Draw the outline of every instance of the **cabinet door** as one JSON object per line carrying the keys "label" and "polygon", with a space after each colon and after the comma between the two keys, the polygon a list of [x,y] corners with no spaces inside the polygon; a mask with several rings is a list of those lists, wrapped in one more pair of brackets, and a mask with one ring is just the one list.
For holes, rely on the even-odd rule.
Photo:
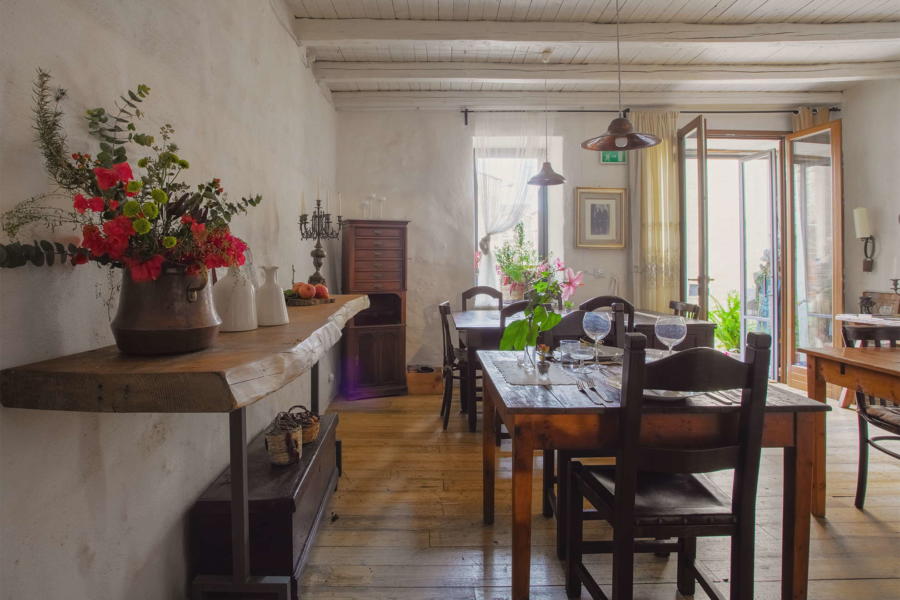
{"label": "cabinet door", "polygon": [[346,391],[350,396],[377,395],[369,392],[390,391],[386,388],[401,386],[405,388],[406,376],[405,353],[405,326],[401,325],[358,327],[347,328],[346,337],[345,374]]}

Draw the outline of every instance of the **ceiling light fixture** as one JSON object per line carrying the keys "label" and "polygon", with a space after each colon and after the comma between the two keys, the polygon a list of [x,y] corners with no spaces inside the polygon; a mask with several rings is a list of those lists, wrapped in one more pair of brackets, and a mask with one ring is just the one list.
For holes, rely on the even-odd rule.
{"label": "ceiling light fixture", "polygon": [[616,0],[616,39],[618,82],[618,117],[612,120],[606,131],[599,136],[587,140],[582,143],[582,148],[597,151],[623,151],[647,148],[659,144],[660,140],[656,135],[635,132],[632,123],[626,118],[622,108],[622,89],[619,20],[619,0]]}
{"label": "ceiling light fixture", "polygon": [[[548,158],[549,146],[549,95],[547,87],[547,79],[545,78],[544,82],[545,90],[545,160],[539,173],[531,177],[528,181],[528,185],[547,186],[560,185],[565,182],[565,177],[554,171]],[[542,52],[542,62],[545,64],[549,63],[550,57],[552,50],[548,48]]]}

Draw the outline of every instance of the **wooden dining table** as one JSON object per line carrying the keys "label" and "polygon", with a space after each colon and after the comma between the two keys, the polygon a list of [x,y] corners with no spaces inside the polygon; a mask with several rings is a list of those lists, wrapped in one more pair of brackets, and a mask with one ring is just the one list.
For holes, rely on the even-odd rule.
{"label": "wooden dining table", "polygon": [[[510,385],[498,367],[498,362],[515,360],[515,352],[479,351],[478,355],[484,372],[483,475],[483,518],[485,525],[494,523],[495,475],[498,457],[494,434],[495,415],[507,426],[512,439],[512,600],[529,599],[532,519],[534,451],[539,450],[608,450],[612,455],[618,443],[619,391],[613,386],[603,386],[609,405],[598,406],[578,391],[575,385]],[[784,448],[784,461],[782,540],[782,600],[806,599],[809,559],[810,512],[815,418],[831,408],[826,405],[775,386],[769,386],[763,437],[763,447]],[[703,395],[676,402],[646,402],[641,437],[657,446],[686,446],[715,443],[723,433],[736,427],[740,406]]]}
{"label": "wooden dining table", "polygon": [[[474,309],[452,313],[452,318],[460,340],[465,345],[467,365],[477,365],[477,351],[498,349],[503,329],[500,324],[500,310]],[[687,336],[675,349],[684,349],[703,346],[710,347],[714,346],[714,332],[716,325],[708,321],[686,318]],[[654,329],[657,318],[663,314],[651,311],[637,310],[635,314],[635,331],[642,333],[648,338],[648,348],[666,349],[664,345],[656,339]],[[473,366],[463,373],[462,385],[467,387],[466,397],[474,398],[476,391],[475,370]],[[476,408],[473,401],[469,406],[467,412],[469,430],[474,432],[476,428]],[[606,339],[610,340],[615,339],[616,332],[611,330]],[[520,313],[508,319],[511,321],[522,317]]]}
{"label": "wooden dining table", "polygon": [[[824,404],[826,400],[826,382],[851,390],[885,399],[900,404],[900,348],[875,347],[855,348],[800,348],[799,352],[805,353],[807,358],[807,396]],[[812,509],[814,515],[824,517],[826,513],[826,429],[824,415],[815,417],[815,438],[816,442],[813,481],[813,496]]]}

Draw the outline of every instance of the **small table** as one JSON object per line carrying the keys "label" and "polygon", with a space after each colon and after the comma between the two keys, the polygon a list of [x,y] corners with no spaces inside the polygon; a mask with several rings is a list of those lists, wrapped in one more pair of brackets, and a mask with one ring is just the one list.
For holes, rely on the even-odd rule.
{"label": "small table", "polygon": [[[615,449],[618,442],[618,406],[608,407],[594,405],[571,385],[553,387],[509,385],[494,362],[510,358],[512,352],[482,351],[478,353],[484,371],[483,478],[483,518],[486,525],[494,522],[494,493],[497,456],[494,435],[495,412],[512,434],[512,600],[529,599],[534,451],[540,449],[584,450]],[[769,386],[762,446],[784,448],[784,495],[782,537],[782,600],[802,600],[807,598],[811,488],[815,417],[831,409],[825,405],[773,386]],[[698,439],[716,440],[719,432],[737,423],[739,406],[719,404],[704,395],[677,404],[647,403],[642,432],[659,443],[672,445],[696,443]],[[606,387],[607,396],[618,401],[619,391]]]}
{"label": "small table", "polygon": [[[475,398],[475,368],[478,351],[498,349],[502,333],[499,310],[475,309],[453,313],[452,317],[460,339],[465,344],[467,365],[471,365],[467,373],[463,373],[462,385],[467,386],[467,398]],[[715,324],[708,321],[686,318],[687,334],[684,341],[674,348],[681,349],[702,346],[713,347]],[[665,349],[665,346],[656,340],[654,329],[657,318],[663,314],[649,311],[635,310],[635,331],[642,333],[648,338],[648,347]],[[476,408],[473,401],[468,407],[467,413],[469,430],[474,432],[476,428]],[[612,329],[606,339],[613,340],[615,333]],[[510,321],[521,318],[521,313],[510,317]]]}
{"label": "small table", "polygon": [[[862,348],[801,348],[797,351],[807,355],[807,396],[824,404],[826,400],[826,382],[852,390],[900,403],[900,349],[872,347]],[[826,490],[826,436],[824,415],[818,415],[815,421],[815,434],[816,444],[813,483],[814,487],[812,508],[814,516],[825,516]]]}
{"label": "small table", "polygon": [[168,413],[228,413],[229,419],[231,511],[232,575],[227,577],[197,575],[193,583],[194,599],[216,592],[288,599],[290,591],[290,577],[250,576],[247,450],[247,407],[280,389],[314,367],[326,351],[339,341],[344,323],[369,305],[368,295],[344,295],[335,297],[335,303],[289,308],[290,323],[282,326],[264,327],[251,331],[220,334],[211,348],[193,353],[158,356],[130,356],[121,354],[115,345],[0,371],[0,401],[7,408],[94,412]]}

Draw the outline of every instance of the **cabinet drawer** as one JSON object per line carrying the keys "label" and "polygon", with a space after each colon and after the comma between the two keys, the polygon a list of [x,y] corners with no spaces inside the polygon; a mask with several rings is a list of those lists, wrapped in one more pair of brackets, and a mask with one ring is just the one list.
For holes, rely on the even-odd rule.
{"label": "cabinet drawer", "polygon": [[403,263],[399,260],[376,260],[372,261],[366,260],[361,260],[357,259],[355,263],[355,267],[358,272],[378,271],[399,273],[402,269]]}
{"label": "cabinet drawer", "polygon": [[353,293],[389,291],[396,291],[402,289],[402,285],[400,280],[372,281],[363,281],[357,280],[354,286]]}
{"label": "cabinet drawer", "polygon": [[392,249],[399,250],[402,246],[400,237],[390,238],[372,238],[360,237],[355,240],[355,244],[358,248],[365,249]]}
{"label": "cabinet drawer", "polygon": [[357,261],[384,260],[398,260],[402,262],[403,257],[402,250],[398,249],[394,250],[388,249],[389,250],[369,249],[368,250],[358,249],[355,254]]}
{"label": "cabinet drawer", "polygon": [[376,281],[374,282],[389,281],[398,281],[402,278],[399,270],[386,272],[384,271],[359,271],[354,275],[357,282],[369,282]]}
{"label": "cabinet drawer", "polygon": [[401,230],[396,228],[380,227],[356,227],[356,237],[392,238],[399,238],[401,235]]}

